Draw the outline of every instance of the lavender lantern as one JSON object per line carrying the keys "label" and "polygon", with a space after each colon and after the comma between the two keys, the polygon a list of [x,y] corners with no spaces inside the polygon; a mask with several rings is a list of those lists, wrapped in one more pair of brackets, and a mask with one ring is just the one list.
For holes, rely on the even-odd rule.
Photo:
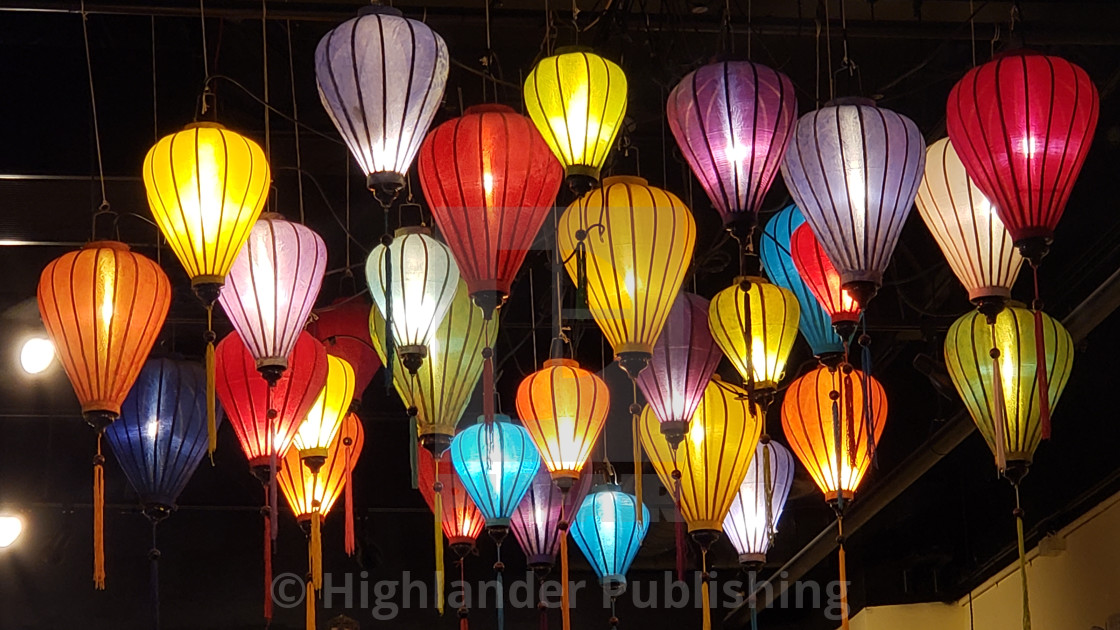
{"label": "lavender lantern", "polygon": [[558,527],[562,518],[566,523],[570,523],[590,488],[593,475],[590,466],[585,467],[576,484],[565,493],[553,482],[549,469],[542,464],[525,496],[519,504],[511,519],[511,530],[526,556],[528,566],[536,571],[545,572],[553,567],[562,537],[567,535],[567,529],[561,531]]}
{"label": "lavender lantern", "polygon": [[729,539],[738,552],[740,564],[757,569],[763,563],[792,486],[794,471],[794,457],[788,449],[774,441],[758,444],[745,478],[723,523],[723,528]]}

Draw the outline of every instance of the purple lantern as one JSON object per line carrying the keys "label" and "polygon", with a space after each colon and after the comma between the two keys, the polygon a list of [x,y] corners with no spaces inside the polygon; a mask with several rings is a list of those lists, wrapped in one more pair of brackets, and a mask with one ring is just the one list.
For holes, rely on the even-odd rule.
{"label": "purple lantern", "polygon": [[709,301],[703,297],[682,291],[675,300],[662,331],[653,347],[652,357],[648,367],[639,374],[637,382],[660,425],[661,430],[674,450],[684,436],[688,423],[694,414],[709,381],[723,356],[711,333],[708,321]]}
{"label": "purple lantern", "polygon": [[553,566],[560,545],[561,533],[558,528],[562,513],[565,521],[571,523],[590,488],[593,475],[590,465],[585,467],[577,482],[565,495],[553,481],[547,466],[542,464],[533,480],[529,490],[519,504],[511,519],[510,526],[527,559],[528,566],[536,571],[547,570]]}
{"label": "purple lantern", "polygon": [[722,218],[724,225],[739,239],[748,238],[757,224],[758,210],[779,169],[797,118],[797,104],[793,84],[785,75],[765,66],[745,61],[725,61],[704,66],[685,76],[670,93],[667,108],[669,126],[688,163]]}
{"label": "purple lantern", "polygon": [[234,327],[255,360],[257,368],[271,384],[278,380],[287,367],[287,359],[307,321],[320,289],[327,262],[326,246],[321,237],[308,227],[285,220],[277,213],[263,213],[252,229],[246,242],[234,263],[219,301]]}
{"label": "purple lantern", "polygon": [[925,143],[921,132],[910,119],[863,98],[841,98],[800,118],[782,166],[784,180],[821,246],[838,271],[844,288],[864,307],[881,286],[882,277],[914,200],[923,175],[925,156]]}

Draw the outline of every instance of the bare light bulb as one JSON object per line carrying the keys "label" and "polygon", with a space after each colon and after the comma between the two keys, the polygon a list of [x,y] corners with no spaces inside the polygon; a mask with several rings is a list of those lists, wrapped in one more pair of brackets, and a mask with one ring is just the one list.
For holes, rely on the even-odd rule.
{"label": "bare light bulb", "polygon": [[55,350],[53,343],[48,339],[40,337],[33,337],[25,340],[20,353],[20,363],[25,372],[33,375],[38,374],[46,370],[54,360]]}
{"label": "bare light bulb", "polygon": [[23,524],[21,517],[11,515],[0,516],[0,549],[6,548],[12,545],[19,537],[22,532]]}

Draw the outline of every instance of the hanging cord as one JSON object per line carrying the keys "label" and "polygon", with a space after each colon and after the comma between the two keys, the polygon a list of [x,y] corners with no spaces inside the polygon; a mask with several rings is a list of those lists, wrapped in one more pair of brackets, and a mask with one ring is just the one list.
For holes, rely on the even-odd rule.
{"label": "hanging cord", "polygon": [[861,365],[863,373],[862,381],[863,411],[868,443],[868,452],[874,468],[878,470],[878,452],[875,434],[875,423],[871,384],[872,372],[871,337],[867,332],[866,311],[860,313],[862,327],[862,331],[858,339],[858,343],[861,348]]}
{"label": "hanging cord", "polygon": [[159,630],[160,624],[159,562],[161,555],[157,542],[158,518],[149,517],[151,521],[152,531],[152,543],[148,554],[149,562],[149,595],[152,618],[152,626],[155,630]]}
{"label": "hanging cord", "polygon": [[505,566],[501,559],[502,539],[495,539],[496,545],[496,561],[493,567],[495,572],[498,585],[496,606],[497,610],[497,630],[504,630],[504,602],[505,596],[503,575]]}
{"label": "hanging cord", "polygon": [[272,520],[271,516],[272,510],[270,499],[270,484],[262,484],[264,495],[264,505],[261,509],[261,513],[263,525],[263,582],[264,586],[263,617],[270,623],[273,616],[273,606],[271,594],[272,578]]}
{"label": "hanging cord", "polygon": [[722,45],[724,50],[734,55],[734,35],[731,18],[731,5],[730,0],[725,0],[721,38],[723,39]]}
{"label": "hanging cord", "polygon": [[353,491],[353,477],[352,473],[353,453],[353,438],[348,435],[343,437],[342,441],[345,448],[346,458],[344,469],[344,516],[345,520],[344,531],[344,550],[348,556],[353,556],[356,549],[355,522]]}
{"label": "hanging cord", "polygon": [[1023,630],[1031,630],[1031,618],[1029,598],[1029,593],[1024,526],[1025,511],[1021,507],[1019,483],[1013,484],[1015,492],[1016,506],[1013,513],[1016,519],[1017,535],[1017,541],[1022,588],[1023,616]]}
{"label": "hanging cord", "polygon": [[750,570],[748,581],[750,592],[748,596],[748,604],[750,609],[751,623],[751,630],[758,630],[757,603],[755,593],[756,579],[756,570]]}
{"label": "hanging cord", "polygon": [[763,446],[762,452],[764,509],[765,519],[765,533],[768,544],[772,544],[776,531],[773,507],[774,483],[772,469],[771,438],[765,431],[760,440]]}
{"label": "hanging cord", "polygon": [[440,479],[439,458],[433,457],[434,482],[433,487],[434,500],[433,505],[434,526],[435,574],[438,612],[442,616],[444,612],[445,571],[443,529],[443,497],[442,493],[444,486]]}
{"label": "hanging cord", "polygon": [[217,447],[217,412],[216,389],[216,365],[215,348],[216,334],[213,328],[212,318],[213,310],[213,303],[208,303],[206,307],[207,317],[207,329],[204,333],[203,338],[206,344],[204,358],[206,381],[206,401],[208,444],[208,454],[211,466],[215,465],[213,455]]}
{"label": "hanging cord", "polygon": [[457,563],[460,570],[460,601],[463,605],[457,609],[460,630],[469,630],[469,608],[465,605],[469,601],[463,591],[466,587],[464,563],[465,565],[465,555],[458,558]]}
{"label": "hanging cord", "polygon": [[538,355],[538,347],[537,326],[534,273],[531,267],[528,269],[529,281],[531,318],[531,330],[533,353],[533,371],[537,371],[540,366]]}
{"label": "hanging cord", "polygon": [[1007,437],[1006,404],[1003,388],[1003,381],[1001,371],[1001,353],[998,348],[996,322],[996,316],[988,316],[987,321],[990,329],[991,345],[989,355],[993,362],[992,377],[992,395],[993,405],[992,412],[993,434],[995,461],[999,474],[1003,474],[1007,467]]}
{"label": "hanging cord", "polygon": [[842,623],[841,630],[849,630],[850,626],[849,615],[847,570],[846,563],[846,552],[845,547],[846,541],[843,531],[843,511],[838,508],[837,517],[837,522],[838,532],[837,539],[839,568],[841,621]]}
{"label": "hanging cord", "polygon": [[[419,485],[418,466],[419,466],[418,455],[419,444],[418,439],[419,430],[418,409],[415,405],[410,405],[407,410],[409,421],[409,438],[410,460],[410,482],[412,489],[418,489]],[[416,392],[415,384],[409,387],[411,392]]]}
{"label": "hanging cord", "polygon": [[275,424],[278,412],[273,405],[274,385],[270,383],[268,389],[268,408],[267,412],[269,449],[270,453],[269,460],[269,485],[270,527],[271,539],[275,542],[278,532],[278,482],[277,478],[279,454],[275,444]]}
{"label": "hanging cord", "polygon": [[[560,538],[561,582],[561,596],[562,630],[571,630],[570,609],[569,576],[568,538],[569,527],[567,502],[570,495],[570,489],[562,487],[561,492],[562,497],[561,506],[561,511],[557,526]],[[546,630],[543,621],[541,630]],[[542,616],[546,615],[542,610]],[[546,623],[547,617],[544,617]]]}
{"label": "hanging cord", "polygon": [[1034,297],[1032,303],[1032,308],[1034,321],[1035,353],[1038,363],[1036,372],[1042,431],[1042,440],[1049,440],[1051,436],[1051,415],[1048,376],[1048,367],[1046,357],[1046,345],[1043,314],[1043,303],[1040,296],[1038,277],[1038,268],[1036,263],[1032,262]]}
{"label": "hanging cord", "polygon": [[634,484],[636,504],[636,522],[641,525],[644,518],[642,507],[643,503],[643,466],[642,449],[640,443],[640,416],[642,408],[638,403],[636,375],[631,377],[632,391],[632,402],[629,408],[632,418],[632,439],[634,466]]}
{"label": "hanging cord", "polygon": [[[285,20],[288,54],[288,60],[292,107],[292,115],[293,121],[298,120],[299,116],[294,68],[294,54],[291,35],[291,20]],[[297,171],[302,172],[302,167],[300,141],[300,125],[293,122],[295,159]],[[297,184],[300,224],[306,223],[305,214],[303,184],[303,179],[301,175],[297,180]],[[346,267],[349,269],[349,260]]]}
{"label": "hanging cord", "polygon": [[839,71],[847,70],[849,79],[849,94],[850,92],[850,81],[858,69],[858,67],[849,55],[848,36],[846,21],[846,0],[839,0],[840,8],[841,25],[842,47],[842,54],[843,54]]}
{"label": "hanging cord", "polygon": [[[267,0],[261,0],[262,56],[263,94],[263,99],[266,103],[270,102],[269,74],[268,69],[267,21]],[[267,158],[271,164],[271,157],[270,108],[265,106],[264,113],[265,151]]]}
{"label": "hanging cord", "polygon": [[[745,275],[741,275],[739,286],[743,296],[742,307],[743,311],[744,359],[745,370],[747,374],[744,380],[744,385],[751,403],[755,402],[755,371],[753,359],[753,328],[750,292],[753,283]],[[741,262],[741,274],[745,274],[745,262]],[[752,403],[750,407],[752,415],[756,414],[755,407]],[[740,257],[745,261],[745,254]]]}
{"label": "hanging cord", "polygon": [[104,541],[104,517],[105,501],[104,494],[105,490],[104,469],[105,458],[102,453],[102,439],[104,432],[104,428],[99,428],[97,432],[97,450],[93,462],[93,526],[94,564],[93,579],[96,590],[105,590],[106,577]]}
{"label": "hanging cord", "polygon": [[83,39],[88,80],[97,164],[99,185],[102,199],[97,209],[92,216],[91,227],[91,240],[97,240],[97,220],[99,216],[107,214],[113,216],[115,226],[115,213],[112,211],[107,197],[100,137],[99,123],[88,32],[88,15],[85,9],[85,1],[82,0],[80,7]]}
{"label": "hanging cord", "polygon": [[545,588],[545,580],[543,575],[538,577],[538,582],[537,603],[539,622],[538,624],[539,630],[549,630],[548,617],[548,606],[544,592]]}
{"label": "hanging cord", "polygon": [[[486,49],[480,61],[483,70],[482,75],[482,94],[484,102],[490,102],[488,94],[488,83],[492,83],[492,71],[493,53],[491,37],[491,31],[490,8],[491,0],[483,0],[484,6],[485,31],[486,41]],[[497,92],[497,85],[493,85],[493,99],[496,101],[498,97]]]}
{"label": "hanging cord", "polygon": [[349,236],[351,233],[350,216],[351,204],[351,180],[350,157],[348,147],[344,151],[344,161],[345,215],[345,230],[348,236],[345,240],[345,270],[341,279],[340,283],[344,282],[348,280],[354,293],[357,293],[357,288],[352,270],[351,247],[351,239]]}
{"label": "hanging cord", "polygon": [[385,324],[385,383],[386,393],[392,397],[394,388],[395,338],[393,330],[392,263],[392,250],[393,236],[389,228],[390,208],[389,204],[382,204],[384,215],[384,232],[380,240],[381,244],[384,248],[384,270],[385,278],[384,282]]}
{"label": "hanging cord", "polygon": [[155,19],[153,14],[150,19],[151,45],[152,90],[153,131],[153,136],[154,142],[158,142],[159,138],[158,111],[157,69],[157,55]]}
{"label": "hanging cord", "polygon": [[975,14],[976,14],[974,7],[974,0],[969,0],[969,11],[970,15],[969,19],[970,35],[970,39],[971,59],[973,68],[977,65],[976,50]]}
{"label": "hanging cord", "polygon": [[835,82],[834,75],[831,69],[831,42],[830,23],[829,6],[830,0],[823,0],[825,16],[825,21],[824,26],[825,30],[826,52],[826,66],[828,70],[829,96],[830,100],[835,99]]}
{"label": "hanging cord", "polygon": [[829,368],[833,387],[829,394],[832,405],[833,435],[834,456],[836,468],[834,472],[837,489],[837,509],[842,510],[844,506],[843,480],[842,475],[843,439],[842,422],[840,410],[840,392],[837,388],[837,370],[834,366]]}
{"label": "hanging cord", "polygon": [[[849,466],[853,469],[857,469],[857,424],[855,416],[855,405],[853,380],[852,375],[854,368],[850,363],[846,363],[841,366],[843,388],[841,396],[843,404],[842,414],[845,436],[846,434],[846,450]],[[865,378],[862,383],[867,383]]]}
{"label": "hanging cord", "polygon": [[686,555],[687,543],[685,533],[685,525],[682,508],[681,495],[681,475],[677,458],[677,448],[671,448],[670,454],[673,467],[671,475],[674,484],[672,488],[675,512],[674,533],[676,569],[677,581],[684,582],[685,578]]}
{"label": "hanging cord", "polygon": [[815,46],[815,108],[819,109],[821,105],[821,57],[820,46],[822,27],[819,14],[814,17],[815,34],[814,38]]}

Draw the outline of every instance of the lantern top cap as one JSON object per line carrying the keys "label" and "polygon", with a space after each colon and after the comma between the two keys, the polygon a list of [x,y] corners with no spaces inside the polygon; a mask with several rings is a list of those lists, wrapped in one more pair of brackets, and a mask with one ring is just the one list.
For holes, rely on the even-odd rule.
{"label": "lantern top cap", "polygon": [[621,486],[615,483],[607,482],[595,486],[590,490],[589,494],[595,494],[605,492],[622,492]]}
{"label": "lantern top cap", "polygon": [[748,281],[752,284],[772,284],[767,278],[755,275],[742,275],[740,276],[736,276],[733,282],[733,285],[738,286],[744,281]]}
{"label": "lantern top cap", "polygon": [[183,129],[185,131],[195,129],[209,129],[226,130],[225,126],[219,123],[210,121],[197,121],[185,125]]}
{"label": "lantern top cap", "polygon": [[570,45],[559,47],[555,50],[555,56],[559,56],[567,54],[578,54],[582,53],[587,54],[595,54],[591,47],[579,45]]}
{"label": "lantern top cap", "polygon": [[275,212],[262,212],[259,216],[258,221],[264,221],[285,220],[285,217],[281,213]]}
{"label": "lantern top cap", "polygon": [[465,109],[463,113],[464,116],[471,115],[478,115],[486,113],[517,114],[516,110],[507,105],[494,103],[486,103],[473,105]]}
{"label": "lantern top cap", "polygon": [[1047,56],[1043,53],[1031,49],[1021,48],[1013,48],[1000,51],[994,54],[991,58],[988,63],[998,62],[1005,59],[1013,57],[1036,56]]}
{"label": "lantern top cap", "polygon": [[100,240],[96,241],[91,241],[82,247],[83,250],[92,249],[108,249],[125,252],[130,251],[130,247],[126,244],[122,242],[113,240]]}
{"label": "lantern top cap", "polygon": [[825,103],[825,107],[854,106],[858,106],[877,107],[877,103],[872,99],[864,97],[849,96],[847,97],[841,97],[833,99]]}
{"label": "lantern top cap", "polygon": [[[505,414],[495,413],[493,417],[494,423],[511,423],[511,417]],[[479,415],[477,421],[478,424],[483,424],[487,421],[485,415]]]}
{"label": "lantern top cap", "polygon": [[426,226],[403,226],[396,229],[394,233],[394,237],[406,236],[412,234],[418,234],[428,236],[432,234],[431,229]]}
{"label": "lantern top cap", "polygon": [[576,369],[580,369],[578,362],[572,359],[566,358],[555,358],[546,360],[543,365],[547,368],[550,367],[566,367]]}
{"label": "lantern top cap", "polygon": [[633,185],[648,186],[648,180],[642,177],[626,175],[616,175],[607,177],[602,180],[602,186],[604,187],[616,184],[624,184]]}
{"label": "lantern top cap", "polygon": [[402,17],[403,15],[401,11],[397,8],[378,4],[370,4],[372,5],[362,7],[358,11],[358,16],[363,17],[369,15],[382,15],[396,17]]}

